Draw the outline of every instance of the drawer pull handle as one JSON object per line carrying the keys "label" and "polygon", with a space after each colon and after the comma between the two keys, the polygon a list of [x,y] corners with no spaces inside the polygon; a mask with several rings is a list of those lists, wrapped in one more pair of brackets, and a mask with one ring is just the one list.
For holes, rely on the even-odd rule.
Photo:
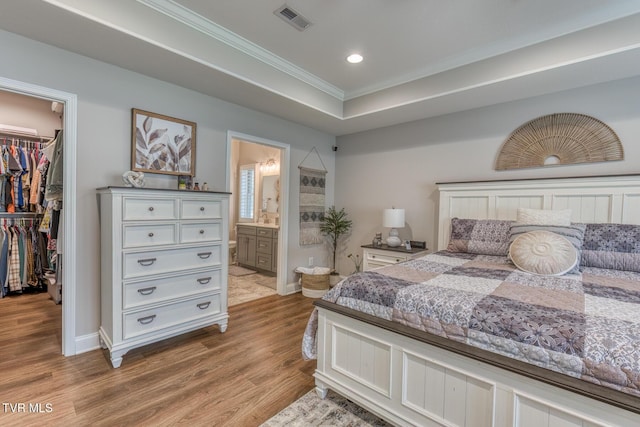
{"label": "drawer pull handle", "polygon": [[399,263],[401,260],[400,259],[396,259],[396,263]]}
{"label": "drawer pull handle", "polygon": [[202,229],[198,232],[201,234],[204,234],[205,230],[204,232],[204,229]]}
{"label": "drawer pull handle", "polygon": [[137,319],[137,321],[141,324],[146,325],[151,323],[156,317],[155,313],[154,315],[152,315]]}
{"label": "drawer pull handle", "polygon": [[212,252],[201,252],[203,253],[199,253],[196,255],[202,259],[206,259],[209,258],[212,254]]}
{"label": "drawer pull handle", "polygon": [[136,290],[142,295],[149,295],[153,293],[157,287],[153,286],[151,287],[149,287]]}
{"label": "drawer pull handle", "polygon": [[200,211],[204,211],[205,209],[205,207],[200,207]]}
{"label": "drawer pull handle", "polygon": [[377,257],[374,255],[373,255],[370,257],[374,259]]}
{"label": "drawer pull handle", "polygon": [[157,258],[150,258],[148,259],[144,259],[138,260],[138,263],[143,266],[149,266],[155,263],[156,259]]}
{"label": "drawer pull handle", "polygon": [[206,309],[210,306],[211,302],[209,301],[207,302],[197,304],[197,307],[202,310]]}
{"label": "drawer pull handle", "polygon": [[151,212],[155,211],[154,210],[154,207],[152,206],[151,206],[147,209]]}
{"label": "drawer pull handle", "polygon": [[149,232],[148,234],[148,238],[149,236],[150,238],[154,236],[154,233],[153,232]]}
{"label": "drawer pull handle", "polygon": [[196,280],[201,284],[207,284],[211,281],[212,277],[208,277],[204,278],[200,278]]}

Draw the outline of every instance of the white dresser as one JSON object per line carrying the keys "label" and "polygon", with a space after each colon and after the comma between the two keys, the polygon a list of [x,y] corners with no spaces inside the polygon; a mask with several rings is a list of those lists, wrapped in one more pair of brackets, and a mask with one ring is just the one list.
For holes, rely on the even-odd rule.
{"label": "white dresser", "polygon": [[222,333],[227,329],[228,219],[228,193],[109,187],[99,189],[101,236],[101,326],[99,332],[102,346],[110,351],[112,365],[116,368],[120,366],[123,355],[131,349],[217,323]]}

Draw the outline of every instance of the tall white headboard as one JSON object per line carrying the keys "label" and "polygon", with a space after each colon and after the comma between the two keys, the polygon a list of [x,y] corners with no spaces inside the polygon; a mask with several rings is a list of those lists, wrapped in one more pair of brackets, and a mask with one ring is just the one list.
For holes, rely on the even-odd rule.
{"label": "tall white headboard", "polygon": [[623,175],[619,176],[566,178],[452,183],[437,183],[440,193],[439,206],[438,250],[446,249],[450,234],[450,221],[453,217],[476,219],[500,219],[515,220],[518,207],[542,209],[572,209],[572,222],[595,223],[615,223],[640,224],[640,175]]}

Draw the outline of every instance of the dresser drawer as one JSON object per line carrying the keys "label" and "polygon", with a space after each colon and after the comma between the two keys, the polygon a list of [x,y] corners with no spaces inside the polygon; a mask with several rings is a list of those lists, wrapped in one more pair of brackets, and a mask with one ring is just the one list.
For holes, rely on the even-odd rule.
{"label": "dresser drawer", "polygon": [[259,237],[257,237],[256,242],[256,251],[260,253],[268,254],[272,254],[272,251],[273,239],[269,238]]}
{"label": "dresser drawer", "polygon": [[123,199],[123,220],[164,220],[177,219],[176,200],[167,198],[130,198],[128,197]]}
{"label": "dresser drawer", "polygon": [[170,224],[152,224],[148,225],[127,225],[123,226],[123,247],[128,248],[174,244],[177,242],[176,231],[176,225],[172,223]]}
{"label": "dresser drawer", "polygon": [[215,219],[222,218],[222,202],[218,200],[213,201],[209,200],[182,200],[181,219]]}
{"label": "dresser drawer", "polygon": [[124,340],[137,336],[153,332],[162,329],[186,323],[200,318],[214,315],[221,312],[221,300],[220,294],[204,296],[194,299],[146,310],[129,313],[124,314],[123,331]]}
{"label": "dresser drawer", "polygon": [[181,224],[180,242],[183,243],[203,242],[212,241],[220,241],[222,238],[222,222],[211,222],[209,223],[186,223]]}
{"label": "dresser drawer", "polygon": [[366,254],[368,262],[374,262],[378,264],[383,264],[385,265],[398,263],[410,259],[407,255],[404,254],[392,255],[388,253],[372,252],[367,252]]}
{"label": "dresser drawer", "polygon": [[219,245],[211,245],[201,247],[172,249],[130,253],[124,253],[123,270],[123,277],[124,279],[191,269],[199,268],[215,267],[221,265],[221,249]]}
{"label": "dresser drawer", "polygon": [[169,277],[130,283],[125,284],[123,298],[123,309],[128,309],[161,302],[182,297],[194,296],[201,293],[215,291],[221,289],[222,279],[222,271],[219,269],[173,277]]}

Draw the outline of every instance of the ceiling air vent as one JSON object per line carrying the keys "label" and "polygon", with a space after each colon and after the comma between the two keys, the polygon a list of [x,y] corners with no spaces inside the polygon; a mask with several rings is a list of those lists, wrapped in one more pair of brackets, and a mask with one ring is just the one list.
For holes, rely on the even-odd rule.
{"label": "ceiling air vent", "polygon": [[274,11],[274,14],[282,19],[300,31],[303,31],[308,28],[311,24],[311,22],[289,7],[286,4]]}

